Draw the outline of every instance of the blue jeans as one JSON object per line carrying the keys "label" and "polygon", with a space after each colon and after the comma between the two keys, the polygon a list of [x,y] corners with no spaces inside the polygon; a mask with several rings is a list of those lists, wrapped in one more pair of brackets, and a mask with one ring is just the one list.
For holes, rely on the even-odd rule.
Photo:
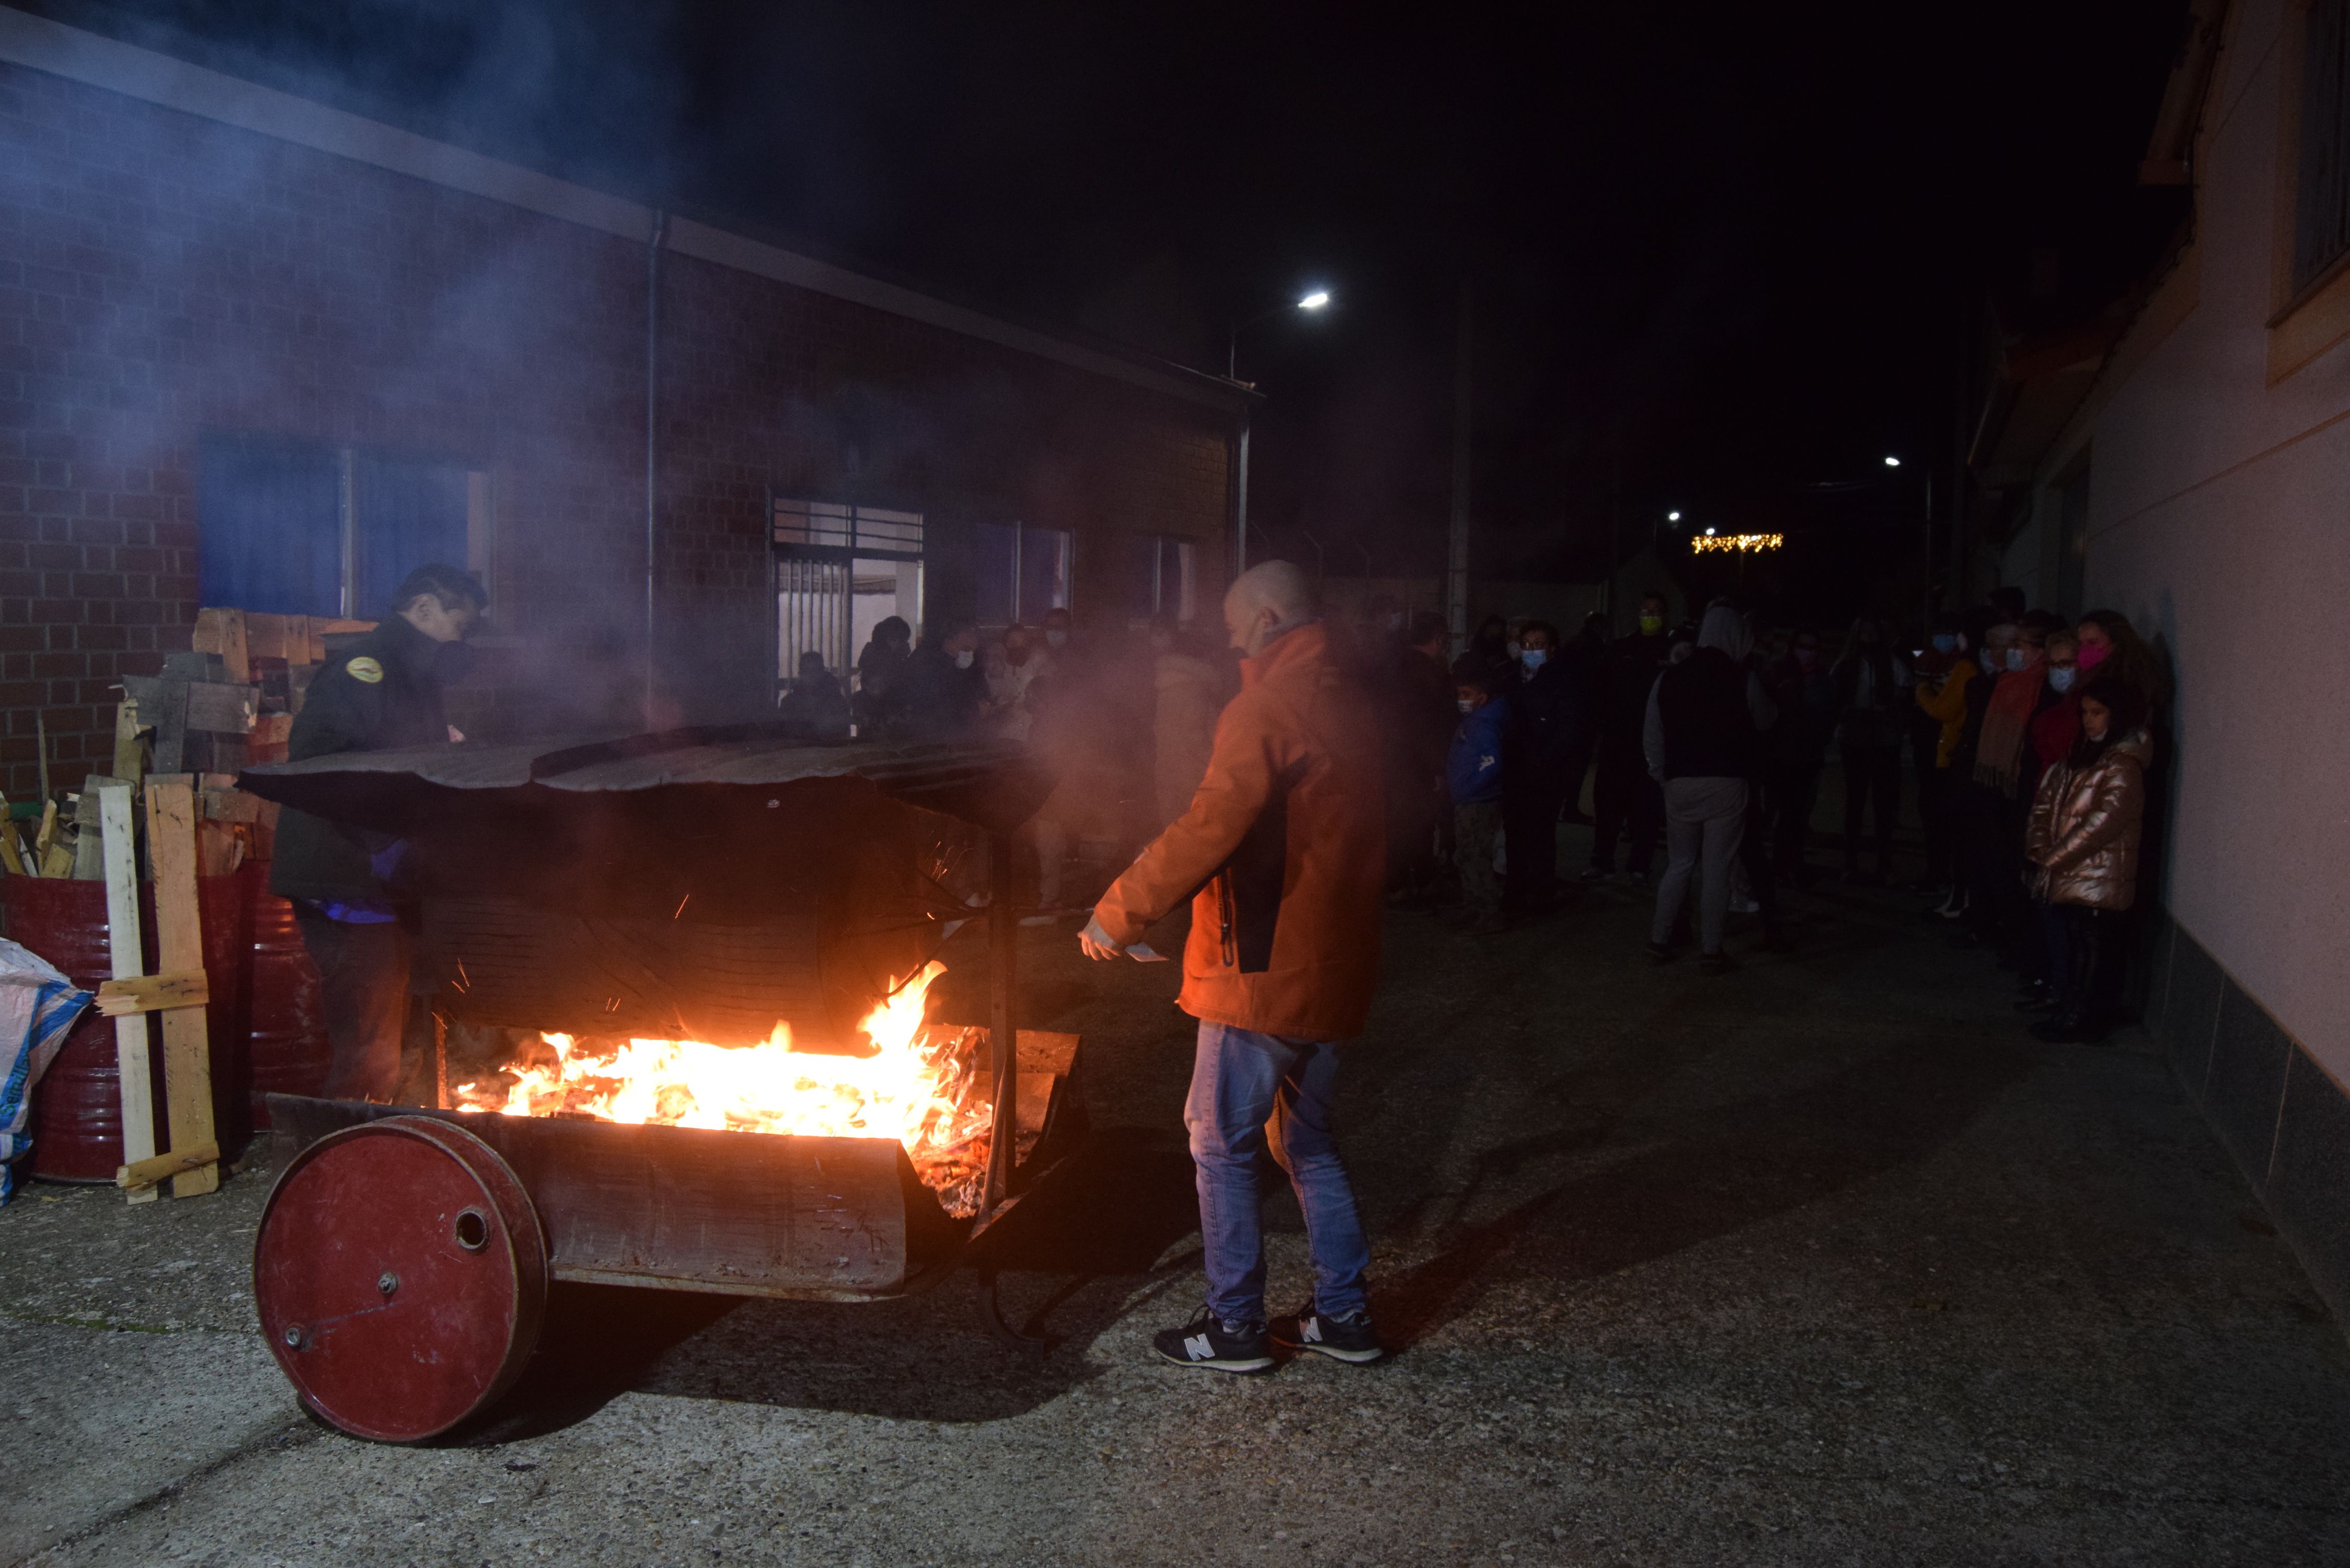
{"label": "blue jeans", "polygon": [[1202,1021],[1199,1025],[1194,1073],[1185,1109],[1201,1219],[1209,1306],[1227,1326],[1264,1324],[1263,1274],[1256,1159],[1268,1147],[1289,1178],[1304,1215],[1315,1276],[1315,1310],[1328,1316],[1351,1317],[1365,1312],[1368,1246],[1332,1135],[1330,1110],[1337,1067],[1337,1047],[1334,1043],[1288,1039]]}

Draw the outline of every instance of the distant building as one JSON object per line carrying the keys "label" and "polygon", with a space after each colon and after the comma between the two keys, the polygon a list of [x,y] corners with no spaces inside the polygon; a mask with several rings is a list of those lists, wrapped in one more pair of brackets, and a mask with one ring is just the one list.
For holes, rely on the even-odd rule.
{"label": "distant building", "polygon": [[1158,610],[1208,615],[1227,572],[1235,442],[1253,395],[1222,379],[1042,331],[640,204],[0,6],[0,691],[9,793],[31,793],[34,712],[46,715],[60,781],[106,764],[116,681],[186,646],[198,605],[372,618],[403,571],[427,558],[470,564],[491,584],[498,640],[465,727],[487,734],[566,719],[632,720],[641,713],[650,658],[655,712],[680,720],[757,711],[807,648],[838,669],[882,615],[1034,618],[1053,607],[1107,622]]}

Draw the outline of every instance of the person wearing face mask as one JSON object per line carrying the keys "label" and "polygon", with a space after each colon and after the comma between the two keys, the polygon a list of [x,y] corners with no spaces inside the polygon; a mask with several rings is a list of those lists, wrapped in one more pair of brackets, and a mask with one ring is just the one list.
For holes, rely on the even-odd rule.
{"label": "person wearing face mask", "polygon": [[977,628],[966,618],[937,621],[914,652],[899,685],[903,693],[896,732],[902,739],[918,742],[950,742],[974,738],[988,709],[985,674],[976,665]]}
{"label": "person wearing face mask", "polygon": [[1594,837],[1591,865],[1584,875],[1586,881],[1604,881],[1614,876],[1616,847],[1620,837],[1626,844],[1626,872],[1635,887],[1647,885],[1663,828],[1662,793],[1648,774],[1642,753],[1641,729],[1649,691],[1667,664],[1669,601],[1661,592],[1650,591],[1639,602],[1637,631],[1617,640],[1609,650],[1601,704],[1593,791]]}
{"label": "person wearing face mask", "polygon": [[2149,744],[2145,728],[2148,710],[2135,687],[2116,676],[2093,674],[2077,689],[2082,731],[2070,752],[2043,775],[2033,806],[2026,846],[2040,893],[2051,908],[2059,945],[2054,1011],[2030,1032],[2045,1042],[2102,1044],[2117,1019],[2127,947],[2126,926],[2136,903]]}
{"label": "person wearing face mask", "polygon": [[1056,607],[1046,611],[1038,622],[1045,649],[1050,654],[1067,659],[1075,659],[1070,651],[1074,639],[1072,618],[1068,609]]}
{"label": "person wearing face mask", "polygon": [[[323,1093],[336,1099],[389,1101],[399,1088],[415,906],[398,890],[405,841],[286,807],[280,814],[270,877],[271,891],[292,901],[306,948],[320,973],[322,1009],[332,1055]],[[462,677],[467,641],[477,628],[488,597],[478,580],[459,568],[436,563],[417,568],[394,591],[386,618],[372,630],[329,659],[311,684],[289,735],[288,760],[442,743],[461,739],[445,716],[444,686]]]}
{"label": "person wearing face mask", "polygon": [[[2070,752],[2080,732],[2078,691],[2077,640],[2073,631],[2061,627],[2049,632],[2043,649],[2044,678],[2041,705],[2030,723],[2019,772],[2018,795],[2027,805],[2025,835],[2029,834],[2028,805],[2036,801],[2041,780]],[[2033,888],[2033,878],[2027,860],[2026,879],[2033,945],[2027,961],[2020,965],[2018,1009],[2026,1012],[2044,1012],[2054,1005],[2064,945],[2044,895]]]}
{"label": "person wearing face mask", "polygon": [[[1155,1354],[1179,1366],[1232,1373],[1261,1372],[1274,1365],[1272,1341],[1357,1365],[1383,1355],[1366,1295],[1370,1250],[1333,1132],[1332,1110],[1344,1043],[1364,1030],[1378,979],[1386,830],[1375,711],[1335,656],[1312,579],[1292,563],[1271,561],[1244,572],[1226,593],[1223,615],[1234,646],[1245,656],[1242,690],[1221,715],[1206,777],[1181,817],[1157,836],[1099,900],[1078,940],[1089,960],[1112,961],[1186,898],[1192,908],[1179,1005],[1200,1021],[1185,1117],[1198,1186],[1207,1293],[1197,1316],[1152,1336]],[[1258,1184],[1269,1151],[1289,1179],[1303,1213],[1315,1281],[1312,1299],[1280,1324],[1267,1324]]]}
{"label": "person wearing face mask", "polygon": [[1598,704],[1593,671],[1563,656],[1555,626],[1533,619],[1521,629],[1520,683],[1511,698],[1504,804],[1507,885],[1504,904],[1514,915],[1537,915],[1555,903],[1557,832],[1562,808],[1579,788],[1593,742]]}
{"label": "person wearing face mask", "polygon": [[1965,621],[1947,615],[1937,620],[1929,656],[1920,659],[1915,702],[1919,712],[1935,726],[1932,767],[1920,779],[1920,814],[1925,831],[1929,883],[1948,885],[1943,901],[1929,913],[1946,919],[1960,919],[1964,912],[1966,893],[1962,828],[1966,808],[1959,785],[1972,771],[1960,767],[1960,750],[1966,738],[1970,715],[1969,692],[1981,676],[1981,669],[1970,655],[1981,647],[1990,624],[1990,611],[1972,612]]}
{"label": "person wearing face mask", "polygon": [[2124,615],[2110,609],[2093,609],[2083,615],[2075,630],[2079,644],[2078,662],[2084,678],[2095,674],[2122,680],[2135,689],[2152,714],[2166,707],[2169,695],[2167,676],[2158,658]]}
{"label": "person wearing face mask", "polygon": [[857,686],[854,702],[856,720],[874,731],[886,731],[893,725],[901,696],[899,686],[911,657],[911,628],[902,618],[892,615],[877,623],[867,646],[857,659]]}
{"label": "person wearing face mask", "polygon": [[1509,720],[1509,700],[1491,690],[1497,683],[1476,660],[1463,657],[1453,671],[1458,720],[1446,761],[1446,784],[1455,816],[1455,861],[1462,899],[1461,919],[1471,934],[1489,934],[1506,929],[1501,881],[1493,867],[1494,852],[1503,826],[1504,740]]}
{"label": "person wearing face mask", "polygon": [[1972,877],[1969,900],[1975,939],[1997,946],[2022,968],[2032,969],[2036,944],[2024,886],[2022,846],[2038,771],[2028,744],[2031,723],[2048,704],[2044,645],[2055,617],[2030,611],[2002,649],[2000,672],[1991,680],[1974,748],[1971,786],[1976,794],[1975,836],[1969,854]]}

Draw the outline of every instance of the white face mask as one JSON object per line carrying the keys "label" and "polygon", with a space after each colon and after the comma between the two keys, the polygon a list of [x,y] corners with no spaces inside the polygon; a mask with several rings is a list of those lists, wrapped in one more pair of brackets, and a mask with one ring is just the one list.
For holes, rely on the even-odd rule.
{"label": "white face mask", "polygon": [[1475,711],[1479,704],[1469,699],[1463,698],[1457,700],[1457,705],[1461,713],[1466,715]]}
{"label": "white face mask", "polygon": [[1514,660],[1520,657],[1521,651],[1521,646],[1516,640],[1511,639],[1505,645],[1506,651],[1509,658]]}
{"label": "white face mask", "polygon": [[971,668],[974,662],[975,655],[972,650],[963,650],[953,654],[953,663],[958,670],[966,670]]}
{"label": "white face mask", "polygon": [[1064,630],[1056,628],[1047,628],[1045,633],[1045,641],[1048,647],[1057,649],[1066,645],[1068,634]]}
{"label": "white face mask", "polygon": [[1547,650],[1541,649],[1526,649],[1522,650],[1519,656],[1523,666],[1530,671],[1540,669],[1547,659]]}
{"label": "white face mask", "polygon": [[2053,690],[2060,693],[2068,692],[2076,681],[2078,672],[2075,666],[2052,666],[2047,673],[2048,683]]}

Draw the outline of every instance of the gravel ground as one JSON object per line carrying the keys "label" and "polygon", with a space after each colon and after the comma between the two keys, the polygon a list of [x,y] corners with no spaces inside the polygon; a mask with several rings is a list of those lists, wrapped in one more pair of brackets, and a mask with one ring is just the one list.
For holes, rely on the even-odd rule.
{"label": "gravel ground", "polygon": [[[1898,896],[1832,890],[1800,898],[1802,950],[1714,980],[1642,960],[1643,901],[1611,886],[1545,923],[1476,942],[1411,914],[1390,917],[1388,981],[1370,1033],[1350,1050],[1344,1135],[1377,1245],[1376,1311],[1399,1355],[1370,1369],[1311,1359],[1254,1380],[1177,1370],[1147,1358],[1149,1333],[1187,1315],[1201,1286],[1179,1113],[1190,1054],[1172,966],[1084,965],[1066,929],[1028,932],[1029,1021],[1084,1032],[1092,1139],[1073,1173],[1022,1216],[1005,1303],[1056,1342],[1040,1364],[1006,1353],[978,1329],[970,1278],[909,1303],[829,1307],[571,1287],[559,1292],[541,1359],[506,1409],[456,1444],[413,1449],[356,1443],[304,1420],[252,1331],[245,1268],[270,1151],[210,1198],[128,1209],[109,1191],[36,1187],[0,1213],[1,1560],[61,1563],[683,1563],[2221,1564],[2350,1562],[2350,1352],[2305,1278],[2146,1043],[2048,1050],[2022,1035],[1988,959],[1950,951]],[[1305,1295],[1303,1238],[1285,1194],[1270,1209],[1275,1307]]]}

